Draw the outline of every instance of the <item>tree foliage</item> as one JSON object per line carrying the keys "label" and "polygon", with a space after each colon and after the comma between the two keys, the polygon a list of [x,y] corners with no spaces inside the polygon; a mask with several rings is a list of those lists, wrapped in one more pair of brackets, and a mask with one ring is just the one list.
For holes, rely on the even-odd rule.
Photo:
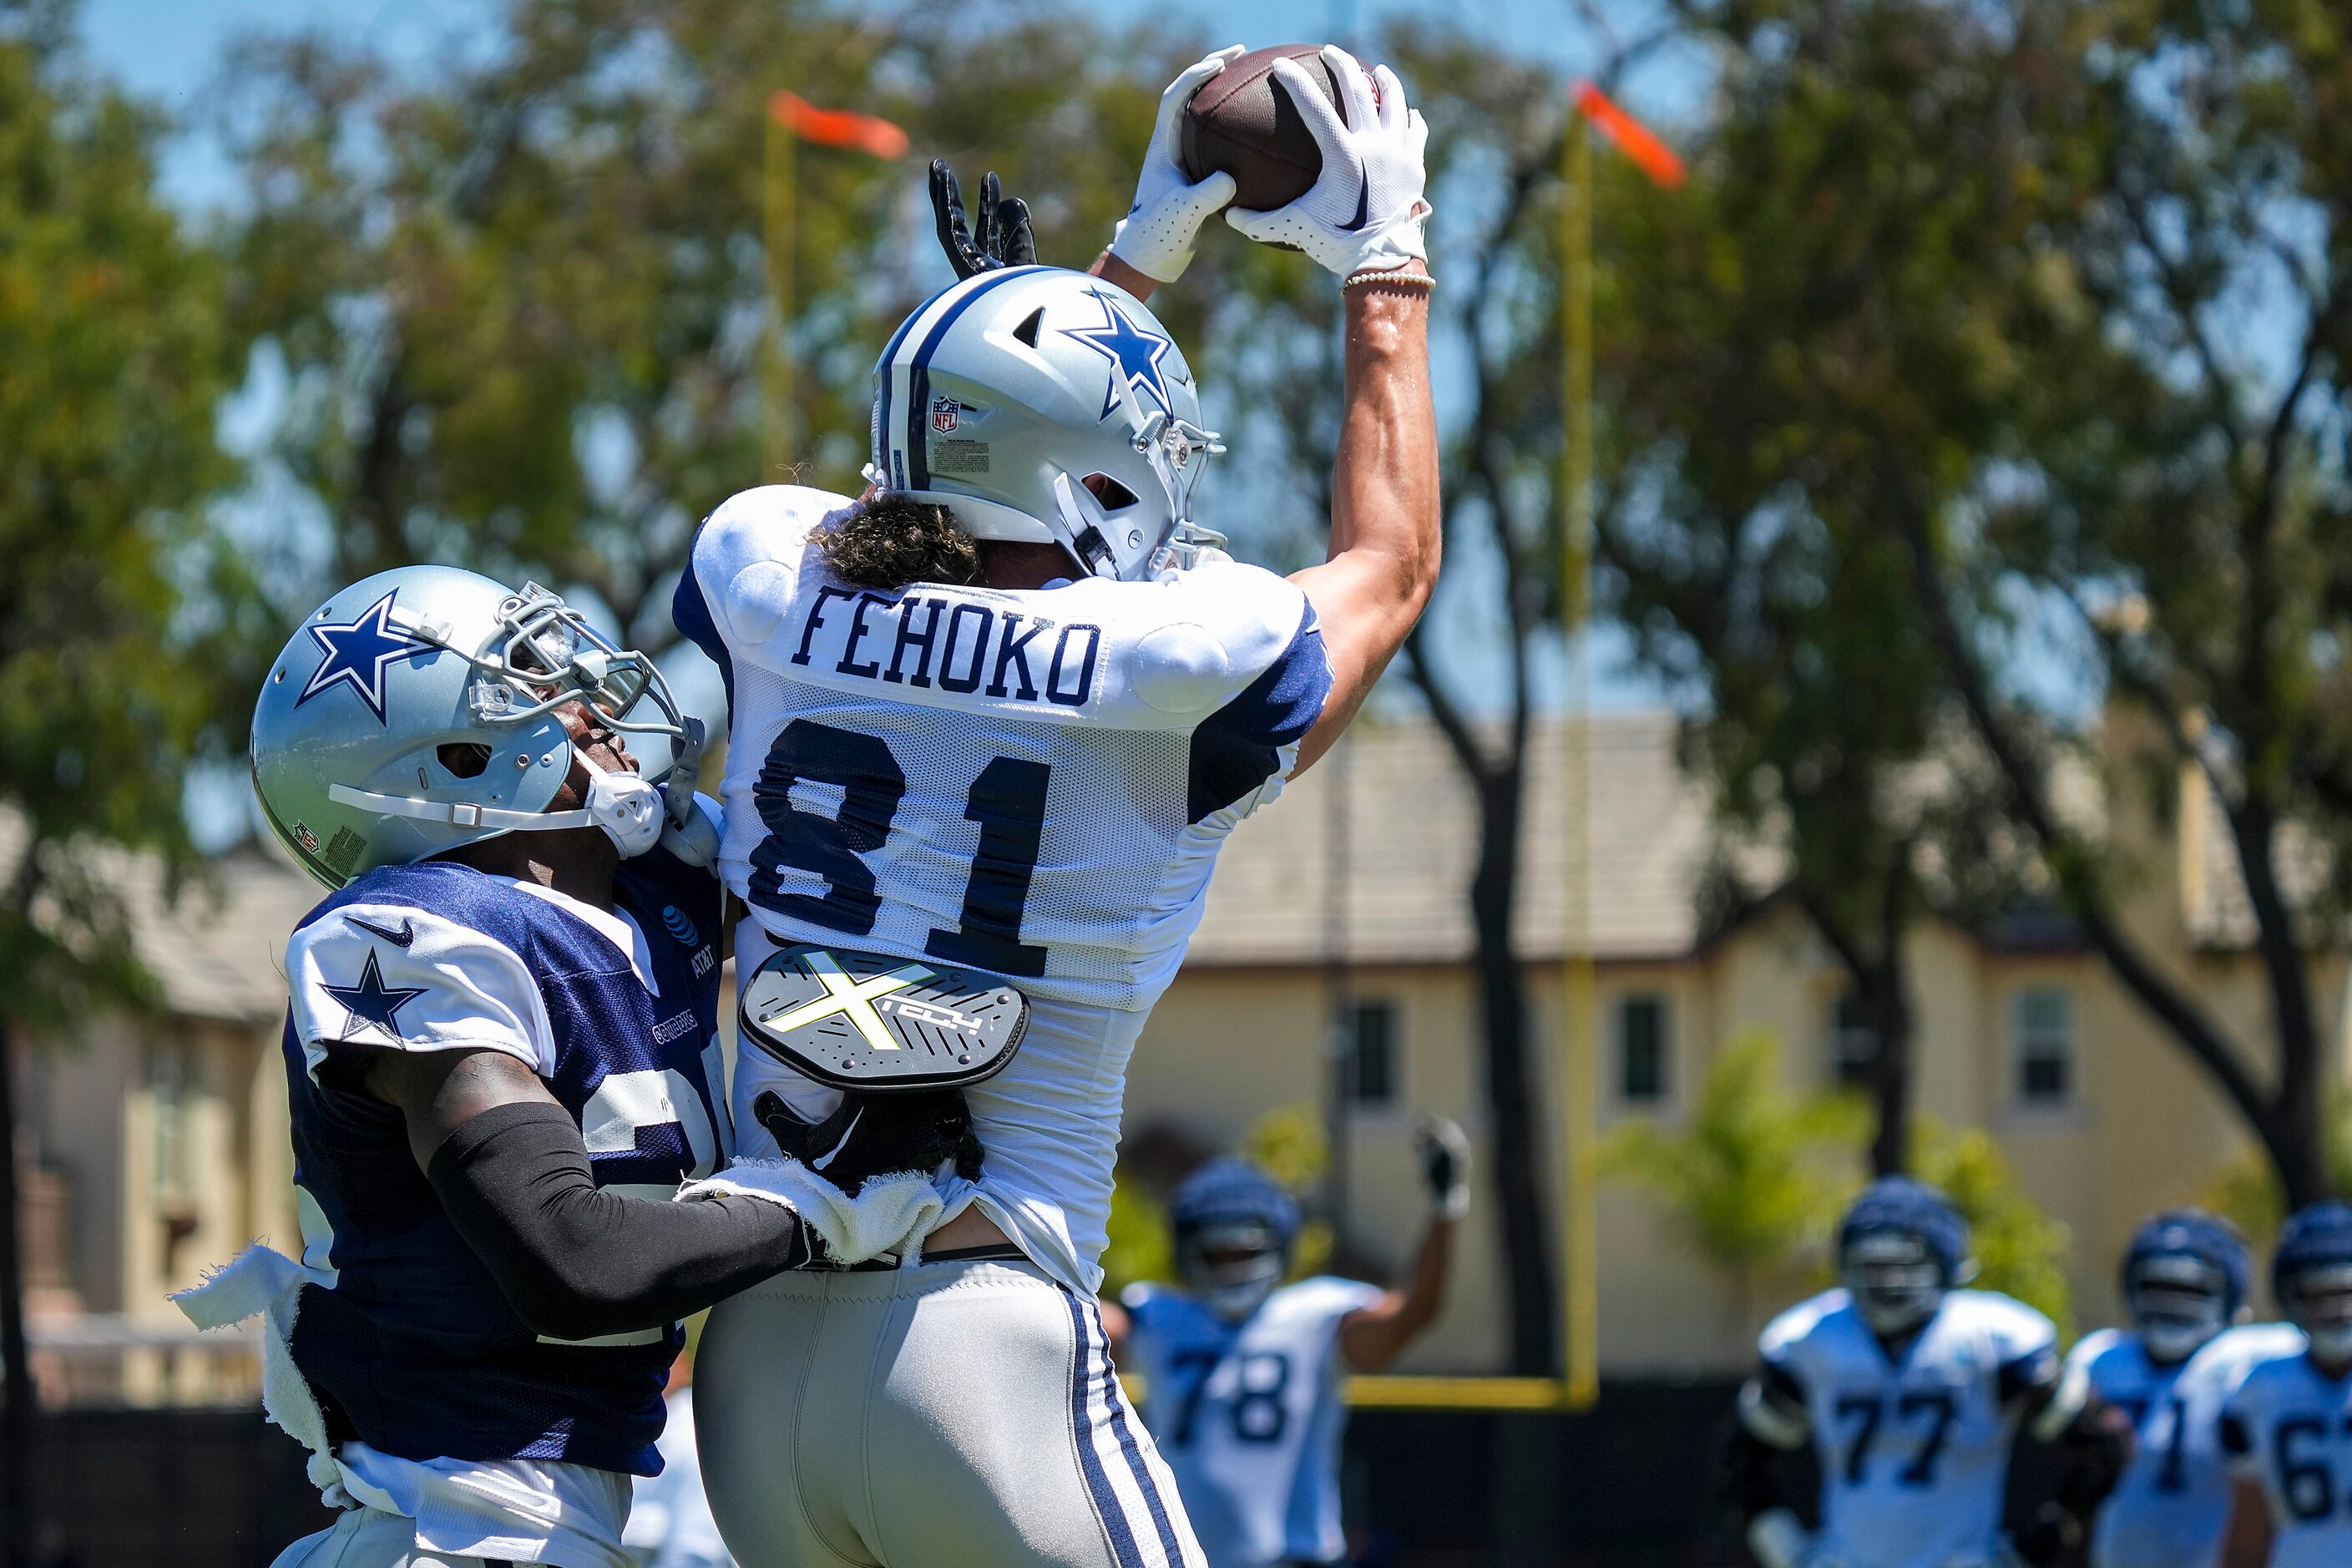
{"label": "tree foliage", "polygon": [[100,844],[152,847],[184,869],[191,854],[180,811],[184,766],[222,735],[244,695],[227,597],[190,588],[235,589],[205,542],[205,500],[226,474],[213,440],[226,363],[215,267],[155,195],[152,153],[160,124],[113,89],[81,74],[67,47],[69,13],[56,5],[0,5],[0,1348],[8,1428],[0,1510],[0,1554],[23,1562],[31,1514],[27,1443],[33,1395],[23,1347],[11,1059],[17,1045],[55,1037],[69,1023],[144,995],[118,889],[99,873]]}
{"label": "tree foliage", "polygon": [[[1802,737],[1836,819],[1868,822],[1807,847],[1784,756],[1770,773],[1803,867],[1904,842],[1905,820],[1870,769],[1960,723],[1983,776],[1970,829],[1938,861],[1960,881],[2009,868],[2043,879],[2125,989],[2201,1066],[2261,1141],[2298,1203],[2326,1188],[2319,1130],[2322,1034],[2310,981],[2312,945],[2342,937],[2327,891],[2352,826],[2344,583],[2352,581],[2342,415],[2351,312],[2341,279],[2352,128],[2333,110],[2352,82],[2338,16],[2328,5],[1848,0],[1816,6],[1730,0],[1677,8],[1722,64],[1722,89],[1699,139],[1692,200],[1628,206],[1620,273],[1629,328],[1607,394],[1627,411],[1628,463],[1645,483],[1624,495],[1629,598],[1684,638],[1696,626],[1770,683],[1757,692],[1717,679],[1734,771],[1756,741]],[[2208,775],[2236,858],[2272,1013],[2263,1037],[2237,1039],[2200,1002],[2194,979],[2128,917],[2134,848],[2066,811],[2061,779],[2098,763],[2094,730],[2048,697],[2053,662],[2082,708],[2104,700],[2149,716],[2158,816],[2181,765]],[[2069,649],[2032,679],[2036,636]],[[1737,640],[1762,627],[1762,658]]]}
{"label": "tree foliage", "polygon": [[1743,1308],[1763,1286],[1796,1272],[1805,1257],[1822,1258],[1842,1208],[1858,1188],[1850,1166],[1867,1122],[1864,1106],[1848,1095],[1791,1093],[1785,1086],[1779,1042],[1770,1033],[1751,1030],[1726,1044],[1711,1063],[1685,1123],[1672,1128],[1646,1119],[1627,1120],[1610,1132],[1601,1155],[1604,1173],[1648,1193],[1700,1258],[1725,1277]]}
{"label": "tree foliage", "polygon": [[1917,1130],[1919,1178],[1944,1192],[1970,1225],[1979,1269],[1974,1288],[2005,1293],[2045,1313],[2060,1327],[2062,1342],[2074,1338],[2071,1289],[2063,1267],[2071,1243],[2068,1227],[2049,1216],[2026,1193],[1999,1143],[1982,1129],[1949,1130],[1930,1118],[1923,1118]]}
{"label": "tree foliage", "polygon": [[489,46],[421,78],[329,31],[250,38],[232,62],[228,127],[250,203],[227,243],[237,324],[286,389],[268,450],[331,525],[321,577],[339,580],[414,559],[447,561],[593,592],[642,647],[668,643],[667,594],[698,521],[730,492],[793,477],[851,489],[866,454],[869,365],[891,326],[950,276],[931,244],[919,156],[893,163],[815,145],[798,150],[793,228],[796,470],[762,473],[760,363],[770,331],[762,154],[765,104],[780,88],[903,123],[919,153],[995,168],[1034,202],[1044,254],[1082,266],[1125,204],[1150,124],[1164,44],[1129,50],[1083,16],[1005,13],[978,22],[941,5],[870,16],[851,7],[728,0],[516,0]]}

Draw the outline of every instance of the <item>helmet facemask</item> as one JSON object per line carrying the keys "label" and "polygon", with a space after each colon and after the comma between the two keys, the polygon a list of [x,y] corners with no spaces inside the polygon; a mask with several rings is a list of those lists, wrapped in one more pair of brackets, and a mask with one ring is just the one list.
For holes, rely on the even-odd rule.
{"label": "helmet facemask", "polygon": [[2185,1359],[2228,1326],[2228,1282],[2221,1269],[2204,1259],[2184,1254],[2158,1254],[2137,1260],[2126,1278],[2126,1302],[2142,1342],[2152,1359],[2166,1365]]}
{"label": "helmet facemask", "polygon": [[1279,1284],[1287,1268],[1287,1246],[1274,1226],[1255,1221],[1223,1221],[1188,1226],[1178,1239],[1178,1268],[1188,1288],[1215,1314],[1227,1322],[1238,1322],[1252,1315]]}
{"label": "helmet facemask", "polygon": [[[657,771],[636,773],[609,770],[573,748],[588,776],[583,806],[573,811],[520,812],[332,784],[330,799],[382,815],[503,831],[550,831],[595,826],[611,838],[625,858],[646,853],[659,840],[667,816],[657,784],[675,778],[689,792],[698,765],[699,724],[684,717],[656,664],[641,651],[616,649],[557,595],[532,582],[498,605],[492,634],[476,649],[459,646],[448,626],[395,610],[391,616],[415,637],[464,661],[476,674],[466,689],[466,707],[479,733],[495,743],[500,731],[533,727],[556,711],[577,702],[594,714],[601,726],[624,735],[656,735],[669,742],[670,754]],[[452,746],[481,743],[459,736],[436,744],[436,758]],[[631,716],[650,701],[654,717]]]}
{"label": "helmet facemask", "polygon": [[1866,1324],[1878,1334],[1907,1332],[1929,1320],[1938,1309],[1948,1285],[1944,1268],[1923,1238],[1913,1233],[1890,1229],[1866,1232],[1849,1242],[1841,1259],[1841,1276]]}
{"label": "helmet facemask", "polygon": [[2337,1263],[2298,1270],[2281,1303],[2287,1318],[2306,1334],[2314,1352],[2322,1359],[2337,1366],[2352,1363],[2352,1263]]}

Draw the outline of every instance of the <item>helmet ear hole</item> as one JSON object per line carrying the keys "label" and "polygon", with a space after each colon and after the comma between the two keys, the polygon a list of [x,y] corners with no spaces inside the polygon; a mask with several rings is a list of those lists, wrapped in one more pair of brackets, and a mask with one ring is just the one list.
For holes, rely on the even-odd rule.
{"label": "helmet ear hole", "polygon": [[491,756],[491,748],[483,744],[468,742],[451,742],[437,746],[436,754],[440,765],[454,776],[463,779],[479,777],[487,768]]}
{"label": "helmet ear hole", "polygon": [[1140,498],[1120,480],[1107,473],[1097,472],[1086,476],[1081,482],[1095,497],[1106,513],[1115,512],[1138,504]]}

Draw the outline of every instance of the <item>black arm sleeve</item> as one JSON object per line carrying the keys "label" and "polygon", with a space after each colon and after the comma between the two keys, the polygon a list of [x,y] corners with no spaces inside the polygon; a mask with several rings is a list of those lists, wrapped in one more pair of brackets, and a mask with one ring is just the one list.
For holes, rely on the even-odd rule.
{"label": "black arm sleeve", "polygon": [[627,1197],[597,1190],[580,1129],[558,1104],[534,1101],[497,1106],[462,1123],[435,1153],[427,1174],[453,1224],[489,1270],[518,1315],[536,1333],[569,1341],[666,1325],[806,1258],[804,1229],[794,1213],[763,1199],[733,1195],[685,1204]]}

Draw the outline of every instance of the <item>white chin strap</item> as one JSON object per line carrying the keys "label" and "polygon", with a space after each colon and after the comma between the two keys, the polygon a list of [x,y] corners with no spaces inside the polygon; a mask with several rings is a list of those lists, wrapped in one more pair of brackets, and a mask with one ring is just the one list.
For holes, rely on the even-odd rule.
{"label": "white chin strap", "polygon": [[459,802],[442,802],[363,791],[340,784],[329,786],[330,799],[384,816],[441,823],[462,828],[486,827],[518,831],[550,831],[593,826],[604,832],[625,859],[646,853],[660,840],[666,822],[662,795],[654,784],[635,774],[607,772],[583,757],[590,782],[585,807],[565,812],[529,813]]}

